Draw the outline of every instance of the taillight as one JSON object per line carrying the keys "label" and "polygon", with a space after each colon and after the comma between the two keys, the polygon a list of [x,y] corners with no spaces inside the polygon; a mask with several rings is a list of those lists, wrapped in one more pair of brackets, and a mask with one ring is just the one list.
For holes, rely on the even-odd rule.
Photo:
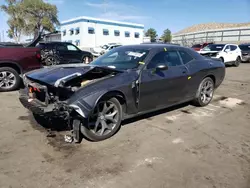
{"label": "taillight", "polygon": [[36,52],[36,58],[40,60],[41,59],[41,55],[40,52]]}

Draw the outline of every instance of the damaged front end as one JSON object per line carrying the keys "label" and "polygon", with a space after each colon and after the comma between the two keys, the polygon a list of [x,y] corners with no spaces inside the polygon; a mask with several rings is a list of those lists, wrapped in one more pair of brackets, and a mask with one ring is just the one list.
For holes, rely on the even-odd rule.
{"label": "damaged front end", "polygon": [[[79,140],[79,131],[79,127],[74,129],[70,124],[72,119],[87,118],[82,109],[77,104],[81,103],[83,95],[77,95],[78,91],[95,83],[113,76],[120,72],[115,70],[107,68],[97,67],[59,67],[55,69],[50,69],[47,71],[43,70],[39,70],[35,72],[28,73],[23,76],[23,80],[25,87],[19,90],[19,99],[23,106],[32,112],[33,114],[40,115],[52,118],[54,117],[61,118],[69,122],[69,126],[70,126],[74,133],[74,140]],[[75,98],[72,101],[72,96]],[[69,138],[65,139],[69,141]]]}

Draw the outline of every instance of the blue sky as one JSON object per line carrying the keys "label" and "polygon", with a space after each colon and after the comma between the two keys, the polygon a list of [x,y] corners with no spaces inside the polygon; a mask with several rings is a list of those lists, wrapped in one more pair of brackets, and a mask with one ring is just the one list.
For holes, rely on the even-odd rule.
{"label": "blue sky", "polygon": [[[88,16],[108,19],[122,21],[132,22],[144,24],[146,28],[152,27],[156,29],[159,35],[161,35],[164,29],[169,28],[174,33],[184,28],[195,24],[211,22],[224,22],[228,23],[233,22],[250,22],[250,0],[46,0],[46,1],[57,5],[59,13],[59,20],[61,21],[80,16]],[[8,27],[6,23],[7,19],[6,15],[0,12],[0,31],[7,30]],[[0,4],[3,4],[4,0],[0,0]]]}

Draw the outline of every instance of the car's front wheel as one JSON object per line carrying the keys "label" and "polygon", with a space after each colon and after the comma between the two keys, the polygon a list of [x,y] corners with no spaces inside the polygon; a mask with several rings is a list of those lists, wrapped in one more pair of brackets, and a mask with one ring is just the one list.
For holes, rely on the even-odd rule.
{"label": "car's front wheel", "polygon": [[213,97],[214,91],[214,81],[209,77],[207,77],[203,79],[199,86],[198,90],[196,94],[196,98],[194,99],[193,104],[196,106],[204,106],[208,105],[211,101]]}
{"label": "car's front wheel", "polygon": [[99,141],[104,140],[111,137],[112,136],[118,131],[121,125],[122,113],[122,108],[119,102],[116,98],[111,98],[109,99],[101,100],[96,106],[93,112],[88,119],[86,123],[86,125],[81,124],[81,131],[83,135],[87,138],[92,141]]}

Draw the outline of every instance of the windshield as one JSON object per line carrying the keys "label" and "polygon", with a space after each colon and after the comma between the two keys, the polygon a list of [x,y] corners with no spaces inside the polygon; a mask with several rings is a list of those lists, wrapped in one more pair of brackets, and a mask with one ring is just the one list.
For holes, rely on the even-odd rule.
{"label": "windshield", "polygon": [[146,57],[149,51],[144,49],[138,48],[134,48],[130,47],[132,48],[115,48],[111,50],[105,54],[101,56],[92,62],[91,64],[101,66],[105,66],[116,69],[125,69],[123,70],[132,69],[137,67],[141,64],[138,62],[143,62]]}
{"label": "windshield", "polygon": [[225,44],[210,44],[208,45],[201,50],[203,51],[222,51],[223,47],[224,49]]}
{"label": "windshield", "polygon": [[239,48],[244,51],[250,51],[250,44],[248,45],[239,45]]}

